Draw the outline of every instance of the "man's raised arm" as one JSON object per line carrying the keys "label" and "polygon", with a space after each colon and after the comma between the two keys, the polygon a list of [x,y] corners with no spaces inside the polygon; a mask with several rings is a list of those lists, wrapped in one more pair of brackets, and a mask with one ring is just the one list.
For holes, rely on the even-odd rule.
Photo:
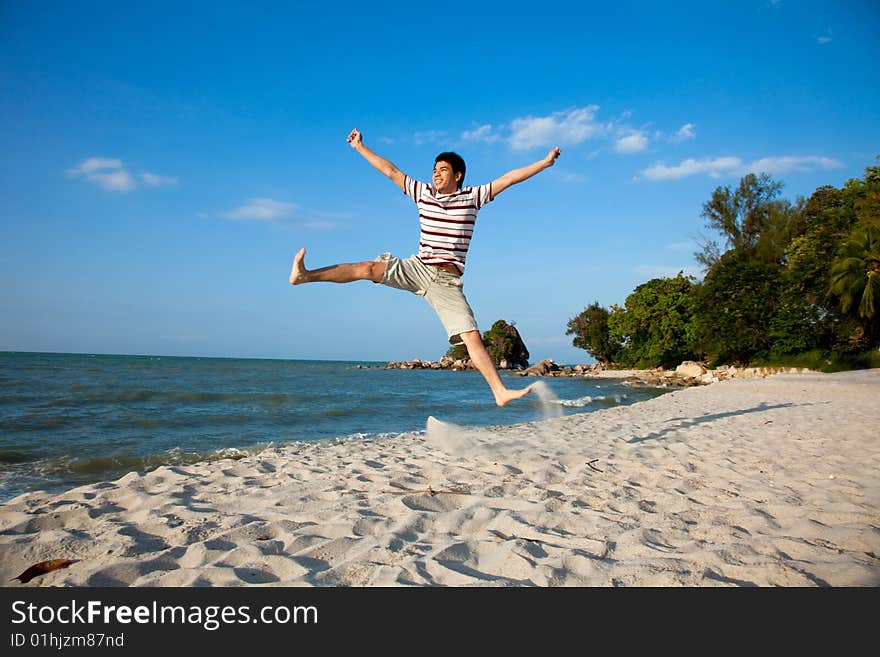
{"label": "man's raised arm", "polygon": [[542,171],[552,166],[561,153],[560,149],[557,147],[550,151],[545,158],[527,166],[509,171],[491,183],[491,189],[493,198],[512,185],[522,182]]}
{"label": "man's raised arm", "polygon": [[380,172],[388,177],[404,191],[404,175],[393,163],[377,154],[363,144],[362,135],[359,130],[353,129],[347,140],[350,145],[359,153],[375,168]]}

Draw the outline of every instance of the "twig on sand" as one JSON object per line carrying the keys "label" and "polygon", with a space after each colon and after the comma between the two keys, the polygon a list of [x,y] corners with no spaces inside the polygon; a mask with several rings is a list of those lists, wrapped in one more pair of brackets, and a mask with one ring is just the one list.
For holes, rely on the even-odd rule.
{"label": "twig on sand", "polygon": [[[522,536],[512,535],[508,535],[496,529],[488,530],[499,540],[507,541],[512,540],[521,540],[529,542],[540,543],[550,546],[559,548],[570,549],[570,546],[558,545],[547,540]],[[599,558],[605,558],[610,550],[610,546],[605,538],[598,538],[586,535],[578,538],[581,538],[600,543],[604,545],[604,552]]]}
{"label": "twig on sand", "polygon": [[438,494],[447,494],[470,495],[470,491],[450,490],[435,490],[430,487],[426,489],[411,490],[413,489],[395,490],[382,490],[381,493],[396,494],[400,495],[405,494],[416,494],[425,493],[435,497]]}
{"label": "twig on sand", "polygon": [[511,540],[522,540],[530,542],[539,543],[545,543],[546,541],[539,539],[513,535],[507,535],[502,532],[498,530],[490,530],[498,539],[506,541]]}
{"label": "twig on sand", "polygon": [[599,469],[592,465],[594,463],[598,461],[598,459],[594,459],[591,461],[587,462],[587,465],[593,470],[601,473],[604,471],[600,469]]}

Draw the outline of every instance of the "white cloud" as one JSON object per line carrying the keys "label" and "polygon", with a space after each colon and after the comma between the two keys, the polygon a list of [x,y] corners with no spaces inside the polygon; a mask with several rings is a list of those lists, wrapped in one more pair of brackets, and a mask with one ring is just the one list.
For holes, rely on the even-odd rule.
{"label": "white cloud", "polygon": [[487,143],[492,143],[500,140],[501,136],[494,132],[492,124],[484,124],[470,131],[463,132],[462,139],[469,141],[479,141]]}
{"label": "white cloud", "polygon": [[832,37],[825,35],[827,36],[820,36],[817,38],[817,42],[819,45],[823,45],[828,43],[832,41]]}
{"label": "white cloud", "polygon": [[141,178],[146,185],[153,187],[168,185],[176,185],[178,181],[177,177],[163,176],[147,172],[140,173]]}
{"label": "white cloud", "polygon": [[681,127],[671,139],[674,142],[681,142],[687,140],[696,138],[695,127],[693,123],[687,123]]}
{"label": "white cloud", "polygon": [[[137,180],[124,168],[122,160],[113,158],[90,157],[82,161],[75,167],[67,171],[68,176],[74,178],[82,178],[98,185],[107,190],[125,192],[131,191],[138,186]],[[147,186],[155,187],[164,185],[177,184],[177,177],[163,176],[143,171],[140,175],[140,180]]]}
{"label": "white cloud", "polygon": [[83,175],[106,169],[122,169],[122,160],[116,159],[95,157],[91,157],[84,160],[73,169],[68,172],[73,175]]}
{"label": "white cloud", "polygon": [[95,172],[87,175],[86,178],[111,191],[121,191],[125,192],[130,191],[135,188],[135,182],[131,175],[125,170],[119,170],[107,172]]}
{"label": "white cloud", "polygon": [[796,171],[809,171],[815,169],[829,169],[842,167],[843,163],[831,158],[816,156],[782,156],[763,158],[752,162],[746,168],[753,172],[765,172],[769,174],[781,174]]}
{"label": "white cloud", "polygon": [[282,202],[266,198],[254,198],[242,205],[222,215],[224,218],[236,220],[245,220],[274,221],[286,217],[297,207],[291,203]]}
{"label": "white cloud", "polygon": [[414,133],[413,138],[415,145],[419,146],[428,143],[436,143],[446,139],[447,134],[445,131],[431,130],[426,131],[419,131]]}
{"label": "white cloud", "polygon": [[655,130],[653,134],[653,139],[656,141],[664,141],[670,143],[677,144],[692,139],[696,138],[695,124],[691,123],[686,123],[673,134],[669,135],[660,130]]}
{"label": "white cloud", "polygon": [[716,178],[724,174],[744,175],[748,173],[765,173],[778,175],[795,171],[810,171],[818,168],[827,169],[842,167],[842,163],[831,158],[816,156],[777,156],[763,158],[745,163],[738,157],[725,157],[710,159],[687,159],[677,165],[670,166],[660,163],[642,171],[641,175],[651,180],[674,180],[701,174]]}
{"label": "white cloud", "polygon": [[632,130],[630,134],[617,140],[615,143],[614,150],[619,153],[634,153],[643,151],[647,146],[649,141],[642,131]]}
{"label": "white cloud", "polygon": [[82,161],[75,167],[68,170],[68,176],[75,178],[83,178],[108,190],[125,192],[134,189],[135,185],[134,179],[123,167],[122,161],[118,159],[91,157]]}
{"label": "white cloud", "polygon": [[595,121],[595,113],[600,108],[594,104],[586,107],[557,113],[543,117],[528,117],[514,119],[510,124],[511,134],[508,142],[515,150],[524,150],[537,147],[551,147],[577,144],[605,132],[606,127]]}
{"label": "white cloud", "polygon": [[721,173],[728,173],[741,167],[742,162],[739,158],[731,157],[723,157],[721,158],[696,160],[688,159],[675,166],[667,166],[661,163],[642,171],[642,175],[651,180],[675,180],[703,173],[717,178]]}

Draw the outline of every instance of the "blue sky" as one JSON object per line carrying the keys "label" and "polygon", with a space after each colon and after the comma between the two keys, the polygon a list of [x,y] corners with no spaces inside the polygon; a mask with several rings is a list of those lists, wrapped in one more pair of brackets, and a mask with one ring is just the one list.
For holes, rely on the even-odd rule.
{"label": "blue sky", "polygon": [[784,194],[789,199],[860,176],[880,152],[880,5],[874,0],[844,2],[772,1],[645,3],[453,3],[449,4],[28,2],[8,0],[0,4],[0,197],[0,308],[0,350],[328,359],[437,359],[448,348],[442,327],[424,300],[368,282],[288,286],[292,254],[306,245],[308,266],[372,259],[383,250],[407,257],[417,249],[418,223],[414,205],[344,142],[352,127],[362,130],[365,143],[415,178],[429,179],[435,153],[454,148],[467,159],[467,184],[485,183],[511,169],[540,159],[557,144],[564,152],[555,167],[506,192],[479,213],[464,286],[483,331],[499,318],[516,322],[535,361],[592,362],[564,333],[567,320],[592,302],[622,303],[635,286],[655,276],[698,271],[692,255],[704,227],[700,207],[718,185],[735,185],[744,173],[764,170],[785,183]]}

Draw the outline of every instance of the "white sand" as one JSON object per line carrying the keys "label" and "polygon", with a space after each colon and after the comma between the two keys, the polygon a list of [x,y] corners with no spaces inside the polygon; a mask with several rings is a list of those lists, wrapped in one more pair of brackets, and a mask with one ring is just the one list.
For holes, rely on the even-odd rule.
{"label": "white sand", "polygon": [[61,495],[27,494],[0,506],[0,577],[5,583],[39,560],[72,558],[72,566],[34,579],[25,586],[438,585],[647,585],[878,586],[880,573],[880,369],[832,375],[805,374],[732,381],[681,390],[630,406],[512,426],[470,430],[431,419],[426,433],[381,440],[283,447],[242,460],[183,467],[164,467],[143,476],[132,473],[114,482],[80,487]]}

